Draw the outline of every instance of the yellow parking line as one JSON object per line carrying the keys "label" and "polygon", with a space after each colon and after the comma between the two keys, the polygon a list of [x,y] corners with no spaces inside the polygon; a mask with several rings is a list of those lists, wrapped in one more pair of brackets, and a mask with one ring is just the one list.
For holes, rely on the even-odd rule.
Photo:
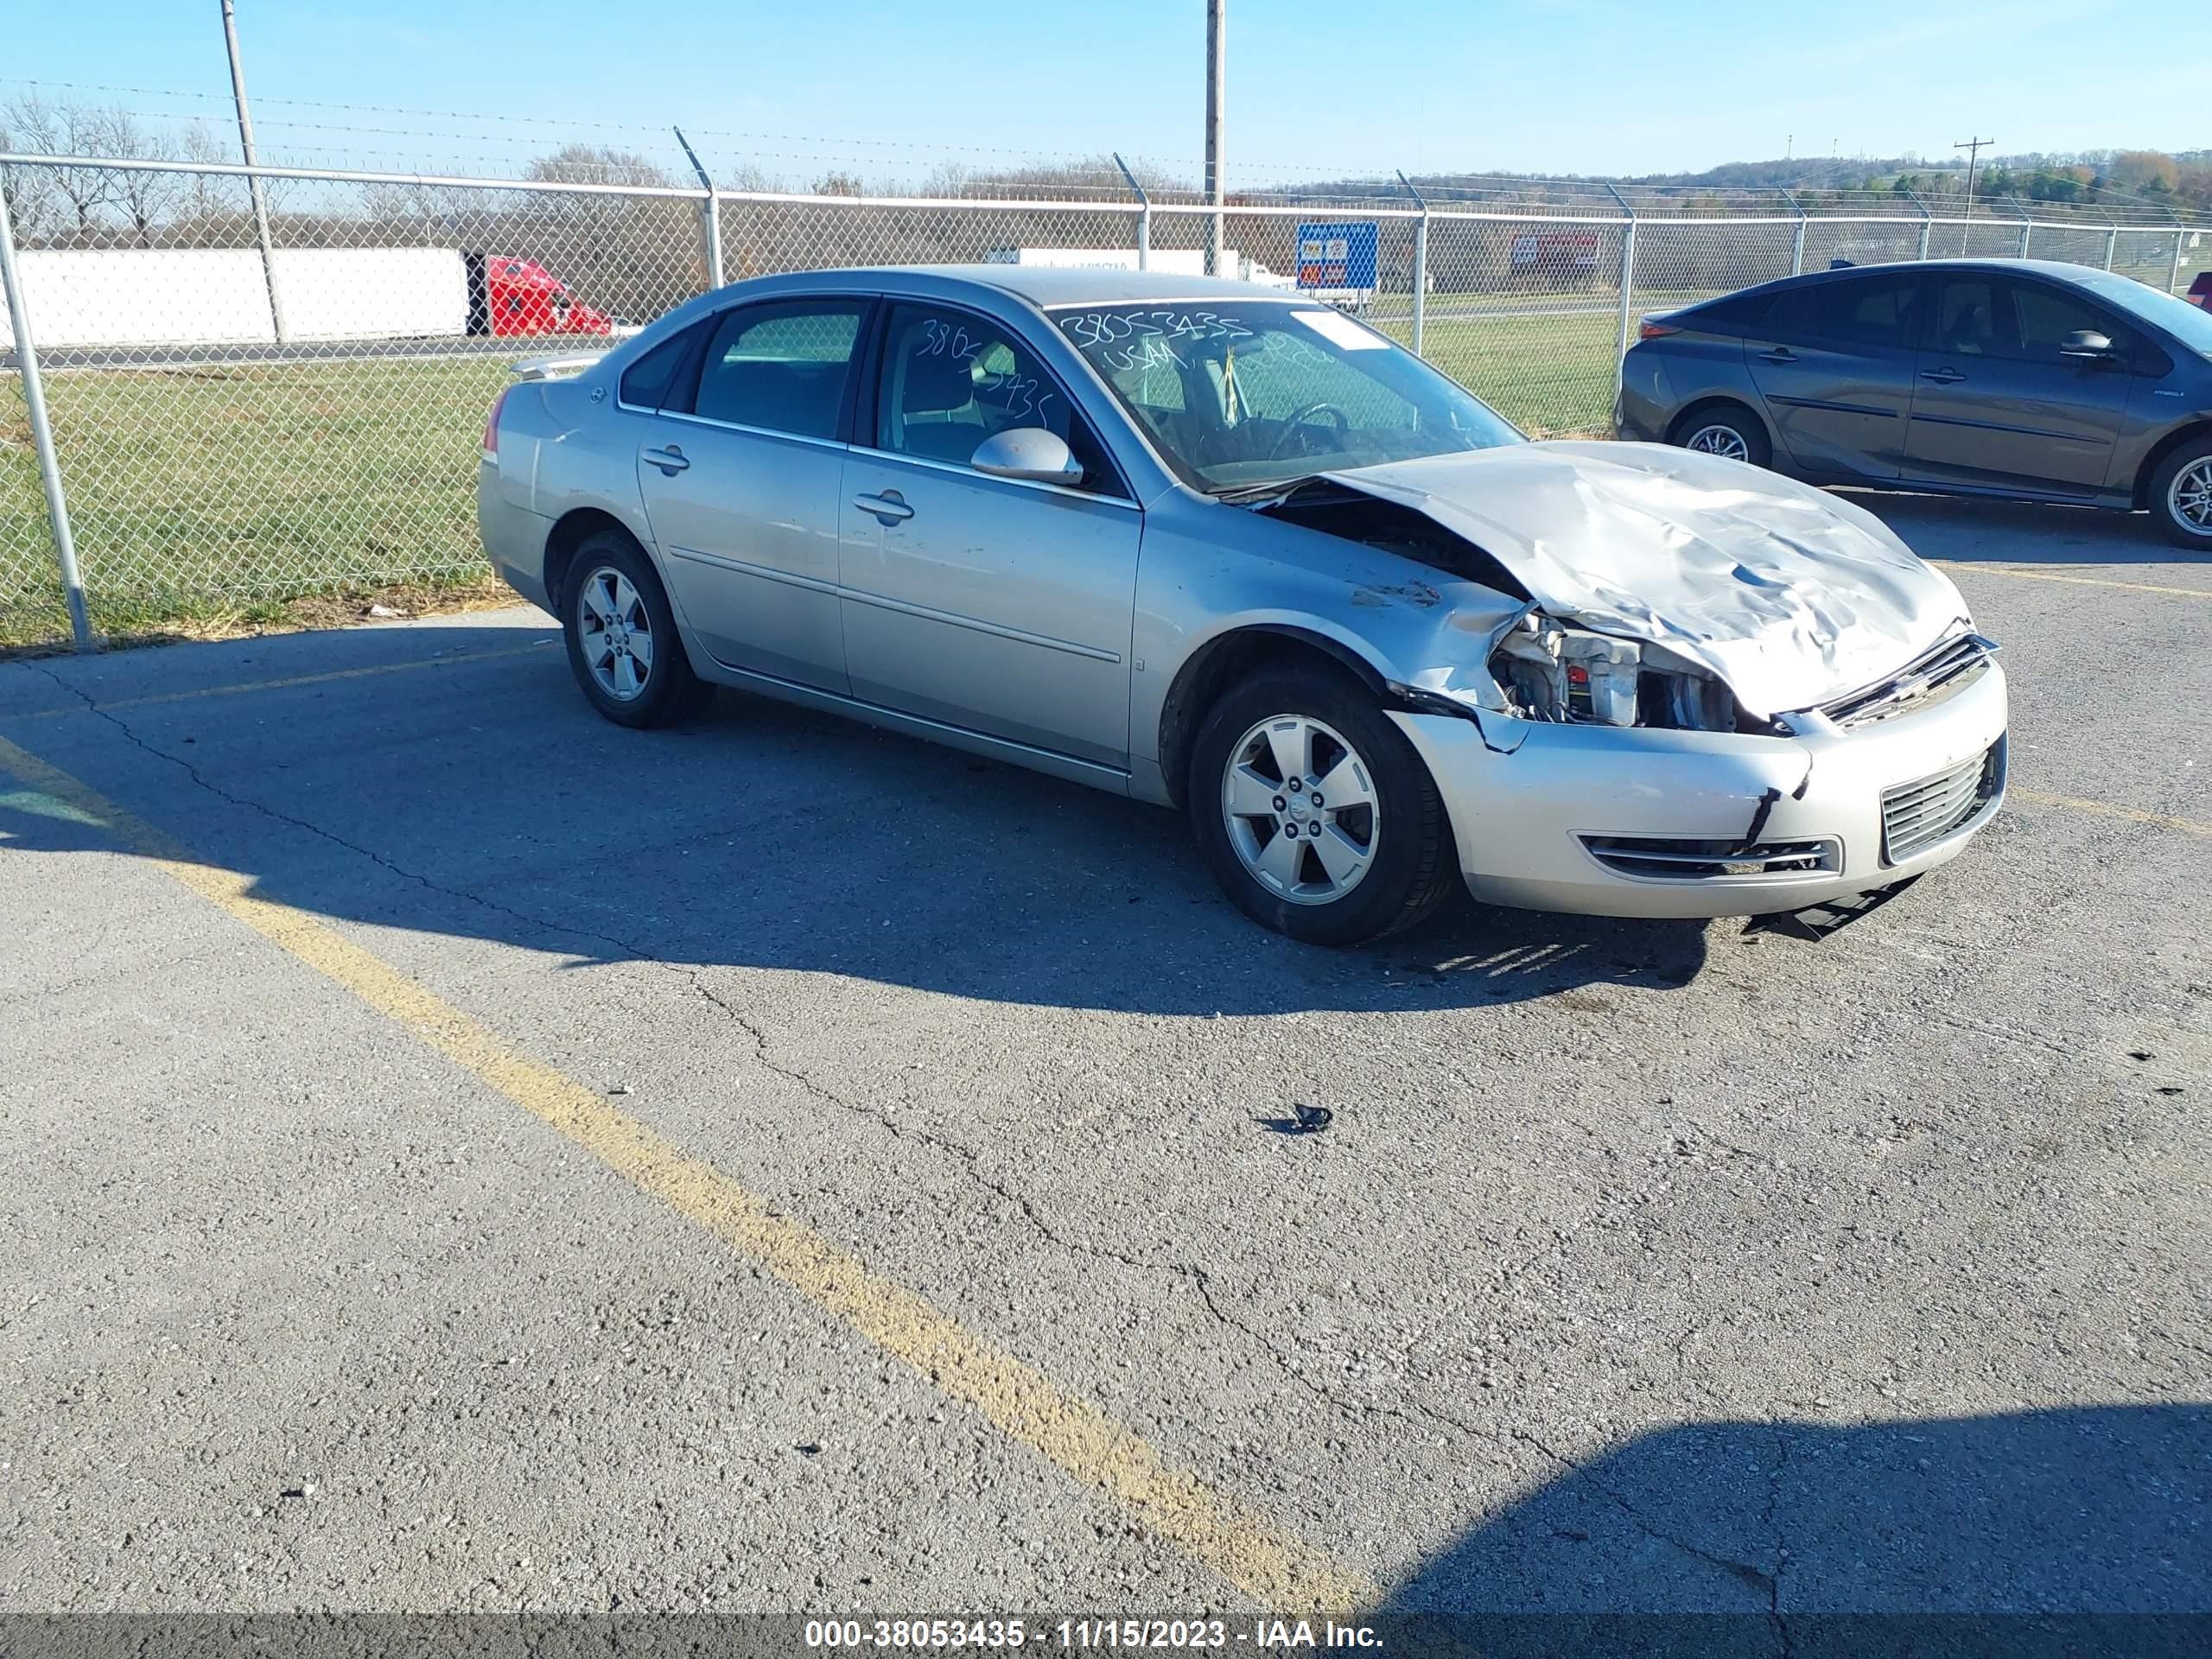
{"label": "yellow parking line", "polygon": [[2212,590],[2171,587],[2024,569],[2015,567],[1961,561],[1936,560],[1929,562],[1948,569],[1985,573],[2030,580],[2101,587],[2212,601]]}
{"label": "yellow parking line", "polygon": [[1373,1603],[1375,1586],[1169,1461],[1128,1427],[1061,1389],[1034,1368],[996,1349],[921,1297],[889,1280],[805,1223],[775,1212],[765,1200],[587,1088],[506,1046],[491,1030],[305,912],[254,895],[247,877],[198,861],[185,847],[34,755],[0,739],[0,769],[95,820],[174,879],[394,1021],[630,1181],[709,1231],[1072,1477],[1116,1502],[1146,1527],[1268,1608],[1329,1613]]}
{"label": "yellow parking line", "polygon": [[528,645],[408,660],[300,676],[211,686],[170,693],[148,695],[44,709],[8,718],[34,720],[68,715],[181,702],[200,699],[316,685],[398,672],[510,658],[549,649],[549,642],[538,641]]}
{"label": "yellow parking line", "polygon": [[2198,836],[2212,838],[2212,824],[2124,805],[2014,787],[2007,791],[2011,799],[2050,805],[2168,829]]}

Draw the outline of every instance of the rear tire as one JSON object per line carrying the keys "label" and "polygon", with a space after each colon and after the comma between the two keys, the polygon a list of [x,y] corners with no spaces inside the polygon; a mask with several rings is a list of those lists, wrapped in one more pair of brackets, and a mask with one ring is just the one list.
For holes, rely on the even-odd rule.
{"label": "rear tire", "polygon": [[604,718],[627,728],[647,728],[672,724],[699,710],[710,696],[714,687],[692,671],[665,591],[650,559],[632,539],[616,531],[601,531],[586,538],[576,550],[559,601],[569,660],[586,697]]}
{"label": "rear tire", "polygon": [[1771,466],[1772,445],[1761,420],[1745,405],[1726,399],[1713,399],[1694,405],[1677,419],[1669,431],[1669,442],[1677,447],[1741,461],[1760,468]]}
{"label": "rear tire", "polygon": [[2212,438],[2201,438],[2182,444],[2155,470],[2146,493],[2151,512],[2169,540],[2202,552],[2212,553]]}
{"label": "rear tire", "polygon": [[1307,944],[1346,947],[1382,938],[1421,922],[1448,897],[1459,880],[1456,850],[1441,798],[1420,756],[1367,690],[1347,676],[1324,669],[1294,667],[1266,671],[1229,689],[1207,713],[1193,743],[1186,789],[1187,808],[1199,849],[1228,895],[1255,921]]}

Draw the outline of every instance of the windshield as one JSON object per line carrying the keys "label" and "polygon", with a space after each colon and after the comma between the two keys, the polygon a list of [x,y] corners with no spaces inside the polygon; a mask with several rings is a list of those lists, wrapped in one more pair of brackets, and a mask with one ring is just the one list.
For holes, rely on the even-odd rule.
{"label": "windshield", "polygon": [[2089,290],[2159,328],[2191,350],[2212,358],[2212,312],[2207,312],[2178,297],[2132,279],[2094,270],[2069,276]]}
{"label": "windshield", "polygon": [[1162,306],[1156,303],[1087,307],[1056,312],[1054,320],[1185,481],[1214,493],[1288,480],[1313,474],[1519,442],[1522,437],[1503,417],[1421,359],[1341,312],[1312,303],[1232,302]]}

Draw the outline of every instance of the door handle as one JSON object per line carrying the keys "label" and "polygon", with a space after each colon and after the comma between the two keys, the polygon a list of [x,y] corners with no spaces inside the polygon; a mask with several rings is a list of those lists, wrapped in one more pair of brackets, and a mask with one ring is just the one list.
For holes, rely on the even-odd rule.
{"label": "door handle", "polygon": [[691,465],[677,446],[671,444],[661,449],[647,449],[643,452],[643,459],[663,471],[664,476],[672,476]]}
{"label": "door handle", "polygon": [[1967,378],[1965,373],[1954,368],[1945,368],[1920,372],[1920,378],[1942,385],[1955,384]]}
{"label": "door handle", "polygon": [[1785,346],[1777,346],[1758,353],[1759,358],[1765,362],[1779,365],[1792,364],[1798,360],[1796,354]]}
{"label": "door handle", "polygon": [[885,491],[878,494],[858,493],[853,499],[855,505],[875,517],[880,524],[888,526],[914,517],[914,509],[906,502],[896,489]]}

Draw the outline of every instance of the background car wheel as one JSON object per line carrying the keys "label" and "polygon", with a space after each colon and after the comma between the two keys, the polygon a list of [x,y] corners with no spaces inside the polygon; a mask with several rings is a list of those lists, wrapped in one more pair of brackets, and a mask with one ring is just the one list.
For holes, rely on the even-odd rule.
{"label": "background car wheel", "polygon": [[2171,541],[2212,553],[2212,440],[2201,440],[2183,445],[2160,464],[2147,492],[2151,511]]}
{"label": "background car wheel", "polygon": [[664,591],[649,558],[628,537],[606,531],[586,539],[577,550],[562,601],[563,623],[569,661],[581,687],[599,713],[618,724],[639,728],[668,725],[696,710],[712,692],[712,686],[692,672]]}
{"label": "background car wheel", "polygon": [[1669,442],[1681,448],[1740,461],[1764,468],[1771,462],[1771,445],[1760,420],[1744,405],[1726,401],[1714,401],[1694,406],[1677,420],[1669,434]]}
{"label": "background car wheel", "polygon": [[1367,691],[1347,676],[1317,668],[1269,670],[1230,689],[1208,712],[1193,744],[1186,803],[1198,845],[1227,893],[1254,920],[1305,942],[1340,947],[1374,940],[1417,924],[1448,896],[1459,878],[1456,853],[1440,798],[1420,757]]}

